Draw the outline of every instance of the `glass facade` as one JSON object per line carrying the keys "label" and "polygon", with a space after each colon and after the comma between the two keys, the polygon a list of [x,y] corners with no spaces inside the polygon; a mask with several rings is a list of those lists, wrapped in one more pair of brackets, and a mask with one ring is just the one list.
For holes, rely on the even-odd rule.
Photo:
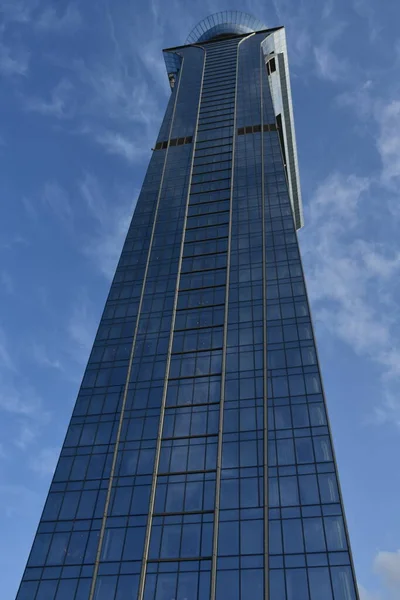
{"label": "glass facade", "polygon": [[217,28],[209,40],[201,28],[202,41],[166,51],[172,93],[115,274],[18,595],[17,600],[352,600],[358,599],[296,232],[302,221],[297,168],[283,29],[239,34],[215,21],[208,26]]}

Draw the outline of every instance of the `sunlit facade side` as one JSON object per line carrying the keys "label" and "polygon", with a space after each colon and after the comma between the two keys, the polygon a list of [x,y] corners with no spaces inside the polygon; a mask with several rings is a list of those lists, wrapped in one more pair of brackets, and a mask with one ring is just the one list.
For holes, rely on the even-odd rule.
{"label": "sunlit facade side", "polygon": [[253,18],[232,12],[208,17],[191,32],[186,45],[164,51],[172,92],[102,317],[18,595],[17,600],[353,600],[358,598],[296,232],[303,220],[284,28],[267,29]]}

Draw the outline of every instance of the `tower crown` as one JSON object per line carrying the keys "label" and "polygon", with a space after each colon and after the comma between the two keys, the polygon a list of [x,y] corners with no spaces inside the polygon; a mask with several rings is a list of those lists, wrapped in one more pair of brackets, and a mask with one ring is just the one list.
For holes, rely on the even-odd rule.
{"label": "tower crown", "polygon": [[189,34],[185,43],[190,44],[207,41],[221,39],[232,34],[239,34],[251,33],[255,31],[266,29],[266,25],[251,15],[240,11],[223,11],[208,16],[196,25]]}

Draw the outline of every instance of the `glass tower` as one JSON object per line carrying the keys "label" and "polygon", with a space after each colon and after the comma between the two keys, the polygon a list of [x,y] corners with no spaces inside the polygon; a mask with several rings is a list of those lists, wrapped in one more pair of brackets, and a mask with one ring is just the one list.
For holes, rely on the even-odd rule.
{"label": "glass tower", "polygon": [[358,598],[296,232],[303,223],[285,35],[283,27],[269,29],[247,14],[227,12],[210,16],[195,27],[184,45],[163,51],[172,92],[104,310],[18,595],[17,600],[352,600]]}

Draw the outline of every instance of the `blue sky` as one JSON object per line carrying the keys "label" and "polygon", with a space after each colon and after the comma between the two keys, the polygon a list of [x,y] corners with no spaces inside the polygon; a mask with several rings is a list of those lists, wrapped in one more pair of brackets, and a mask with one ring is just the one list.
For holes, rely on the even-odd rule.
{"label": "blue sky", "polygon": [[400,178],[400,37],[398,31],[400,4],[388,0],[378,8],[374,0],[229,0],[151,0],[143,5],[135,0],[85,2],[38,0],[0,0],[0,141],[2,217],[0,221],[0,547],[3,600],[13,599],[28,553],[121,246],[169,94],[160,48],[181,44],[192,27],[209,13],[229,9],[247,10],[269,26],[286,25],[306,225],[300,236],[357,573],[363,600],[392,600],[400,598],[400,520],[399,516],[400,380],[399,272]]}

